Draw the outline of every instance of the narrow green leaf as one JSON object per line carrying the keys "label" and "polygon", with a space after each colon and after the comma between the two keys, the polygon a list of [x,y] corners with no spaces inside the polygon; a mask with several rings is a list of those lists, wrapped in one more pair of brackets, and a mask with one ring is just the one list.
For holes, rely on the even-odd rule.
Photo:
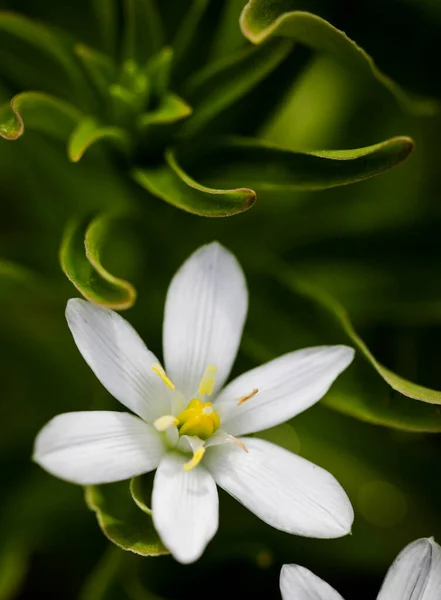
{"label": "narrow green leaf", "polygon": [[225,0],[224,7],[215,31],[213,34],[213,42],[210,57],[213,60],[219,59],[235,52],[246,43],[239,26],[239,19],[243,5],[239,4],[236,0]]}
{"label": "narrow green leaf", "polygon": [[102,98],[107,99],[109,95],[109,86],[116,80],[116,68],[112,61],[108,56],[97,51],[82,44],[77,44],[74,48],[74,52],[78,56],[84,67],[92,83]]}
{"label": "narrow green leaf", "polygon": [[82,116],[81,112],[69,103],[65,101],[41,92],[25,92],[15,95],[10,103],[0,108],[0,136],[8,140],[15,140],[24,134],[25,127],[45,133],[62,141],[66,141]]}
{"label": "narrow green leaf", "polygon": [[168,91],[172,65],[173,64],[174,52],[172,48],[167,46],[163,48],[160,52],[154,55],[148,62],[145,71],[150,83],[151,100],[154,105],[160,103]]}
{"label": "narrow green leaf", "polygon": [[137,505],[132,500],[127,482],[97,486],[88,486],[85,490],[85,497],[88,507],[95,512],[100,528],[109,540],[121,548],[143,556],[155,556],[169,554],[162,544],[154,528],[151,517],[139,509]]}
{"label": "narrow green leaf", "polygon": [[439,108],[437,101],[412,97],[389,77],[380,71],[371,57],[342,31],[338,29],[322,18],[314,14],[297,9],[299,4],[298,0],[249,0],[242,12],[240,22],[243,34],[254,44],[260,44],[276,36],[286,37],[318,50],[330,53],[359,72],[366,72],[372,76],[394,95],[399,102],[408,110],[420,115],[433,115]]}
{"label": "narrow green leaf", "polygon": [[441,391],[437,391],[414,383],[398,375],[387,368],[378,361],[369,349],[367,345],[356,331],[346,311],[342,305],[325,291],[317,287],[295,277],[287,271],[283,276],[283,280],[296,292],[301,294],[313,300],[328,311],[339,323],[348,337],[374,368],[381,377],[396,391],[410,398],[431,404],[441,405]]}
{"label": "narrow green leaf", "polygon": [[114,546],[109,546],[97,564],[87,578],[77,600],[108,600],[109,596],[112,597],[120,598],[121,591],[118,587],[118,579],[123,568],[125,559],[127,555],[118,548]]}
{"label": "narrow green leaf", "polygon": [[188,9],[183,20],[178,29],[172,44],[174,50],[175,60],[175,65],[178,69],[180,62],[184,60],[185,55],[190,46],[199,25],[200,25],[200,21],[209,3],[209,0],[193,0],[191,5]]}
{"label": "narrow green leaf", "polygon": [[106,53],[112,57],[115,57],[118,23],[118,9],[116,0],[92,0],[98,26],[100,31],[103,49]]}
{"label": "narrow green leaf", "polygon": [[287,150],[268,143],[248,138],[228,137],[203,147],[196,148],[192,157],[189,149],[181,151],[179,156],[186,158],[184,169],[190,163],[195,164],[196,174],[201,173],[207,185],[216,185],[222,181],[223,185],[234,186],[242,185],[259,192],[283,190],[320,190],[361,181],[387,170],[403,161],[413,150],[413,141],[407,137],[396,137],[368,147],[351,150],[337,150],[305,152]]}
{"label": "narrow green leaf", "polygon": [[71,221],[65,231],[60,250],[60,261],[62,269],[68,278],[87,300],[117,310],[129,309],[136,301],[136,290],[130,283],[109,273],[103,266],[101,262],[101,256],[103,248],[111,234],[113,227],[118,222],[116,218],[103,215],[97,217]]}
{"label": "narrow green leaf", "polygon": [[137,168],[132,171],[132,177],[152,194],[184,210],[201,216],[218,217],[230,216],[247,210],[254,204],[256,197],[254,191],[246,188],[228,189],[213,189],[199,184],[183,171],[177,162],[172,151],[167,151],[166,156],[167,163],[158,167],[142,168]]}
{"label": "narrow green leaf", "polygon": [[157,109],[143,114],[139,115],[138,120],[138,124],[139,128],[144,129],[153,126],[165,125],[174,123],[188,117],[192,112],[192,108],[178,96],[172,93],[168,93],[165,97]]}
{"label": "narrow green leaf", "polygon": [[0,600],[9,600],[17,596],[25,580],[28,571],[29,549],[21,540],[13,538],[11,539],[3,539],[2,548],[0,552]]}
{"label": "narrow green leaf", "polygon": [[10,35],[14,36],[51,59],[60,66],[66,72],[77,91],[84,91],[84,83],[79,69],[69,49],[69,45],[48,27],[31,19],[12,12],[0,12],[0,32],[5,32]]}
{"label": "narrow green leaf", "polygon": [[194,111],[192,116],[182,129],[182,135],[190,136],[196,134],[220,113],[236,102],[245,95],[267,76],[285,59],[294,45],[288,40],[275,40],[259,48],[247,47],[238,51],[234,54],[198,71],[187,83],[183,94],[192,106]]}
{"label": "narrow green leaf", "polygon": [[78,124],[70,136],[68,143],[68,156],[72,162],[78,162],[89,148],[93,145],[102,140],[109,141],[113,145],[124,152],[129,152],[130,148],[130,138],[127,132],[120,127],[112,126],[102,127],[93,117],[84,117]]}
{"label": "narrow green leaf", "polygon": [[160,51],[165,44],[165,39],[162,21],[156,5],[155,0],[127,0],[124,5],[125,9],[124,52],[124,60],[132,60],[139,65],[143,65],[150,56]]}

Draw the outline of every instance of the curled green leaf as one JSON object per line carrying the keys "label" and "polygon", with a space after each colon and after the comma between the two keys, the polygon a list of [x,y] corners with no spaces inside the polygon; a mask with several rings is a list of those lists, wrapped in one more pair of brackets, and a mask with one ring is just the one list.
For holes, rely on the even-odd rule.
{"label": "curled green leaf", "polygon": [[181,120],[189,116],[192,112],[192,108],[183,100],[178,96],[172,93],[167,93],[157,109],[148,112],[138,116],[138,125],[140,129],[148,128],[153,126],[168,125]]}
{"label": "curled green leaf", "polygon": [[[205,181],[214,186],[220,181],[229,186],[243,185],[258,192],[284,190],[320,190],[361,181],[387,170],[403,161],[413,151],[413,140],[407,137],[396,137],[368,147],[351,150],[333,150],[306,152],[287,150],[268,143],[248,138],[230,137],[221,139],[195,151],[194,156],[187,159],[196,165],[197,173],[203,173]],[[183,156],[190,153],[182,151]]]}
{"label": "curled green leaf", "polygon": [[152,518],[140,509],[132,500],[127,482],[122,483],[85,487],[85,499],[88,507],[95,512],[100,528],[109,540],[122,549],[144,556],[155,556],[168,554],[153,526]]}
{"label": "curled green leaf", "polygon": [[79,122],[77,126],[71,134],[68,143],[68,156],[72,162],[78,162],[83,156],[86,151],[93,145],[100,141],[106,140],[124,152],[129,152],[130,146],[130,138],[127,132],[123,128],[112,126],[101,126],[93,117],[85,117]]}
{"label": "curled green leaf", "polygon": [[12,98],[11,103],[0,107],[0,136],[8,140],[15,140],[22,136],[26,127],[45,133],[57,139],[65,141],[81,118],[81,112],[69,103],[65,101],[44,93],[31,91],[18,94]]}
{"label": "curled green leaf", "polygon": [[388,369],[377,360],[361,337],[356,331],[344,307],[334,298],[325,291],[318,287],[302,280],[297,279],[287,272],[283,277],[284,281],[293,289],[297,292],[313,300],[328,311],[339,323],[350,340],[369,362],[388,385],[393,389],[403,395],[416,400],[431,404],[441,405],[441,392],[419,385],[400,376]]}
{"label": "curled green leaf", "polygon": [[409,111],[419,115],[432,115],[438,111],[439,105],[436,101],[429,99],[422,99],[413,97],[385,74],[380,71],[371,57],[342,31],[338,29],[321,17],[306,11],[298,10],[299,0],[249,0],[242,12],[240,19],[240,23],[243,34],[254,44],[260,44],[275,36],[286,37],[318,50],[327,52],[360,72],[366,72],[378,81]]}
{"label": "curled green leaf", "polygon": [[102,249],[110,235],[116,219],[106,216],[100,215],[92,219],[88,217],[78,220],[71,221],[65,231],[60,250],[60,261],[62,269],[68,278],[86,299],[99,305],[118,310],[128,309],[133,305],[136,299],[136,291],[133,285],[128,282],[109,273],[103,266],[101,262]]}
{"label": "curled green leaf", "polygon": [[132,171],[132,176],[138,183],[152,194],[188,212],[202,216],[217,217],[222,217],[234,215],[249,209],[254,203],[257,197],[253,190],[245,188],[227,189],[209,188],[198,183],[187,174],[179,165],[173,151],[166,151],[166,163],[157,167],[143,168],[137,168]]}
{"label": "curled green leaf", "polygon": [[153,482],[151,474],[140,476],[132,478],[130,482],[130,491],[132,498],[136,504],[142,511],[151,516],[152,515],[152,511],[150,507]]}

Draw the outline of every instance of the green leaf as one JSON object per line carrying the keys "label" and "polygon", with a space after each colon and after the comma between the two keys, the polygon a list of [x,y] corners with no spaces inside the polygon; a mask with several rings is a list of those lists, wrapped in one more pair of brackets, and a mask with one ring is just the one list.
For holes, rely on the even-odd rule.
{"label": "green leaf", "polygon": [[124,59],[134,60],[137,65],[143,65],[150,56],[160,51],[164,45],[164,34],[162,22],[154,0],[127,0],[124,5],[125,11],[124,54]]}
{"label": "green leaf", "polygon": [[115,57],[118,24],[118,12],[116,0],[92,0],[93,6],[101,36],[102,43],[104,51],[109,55]]}
{"label": "green leaf", "polygon": [[0,600],[9,600],[18,596],[19,591],[25,580],[28,570],[29,550],[23,542],[12,538],[3,540],[2,550],[0,552]]}
{"label": "green leaf", "polygon": [[202,216],[217,217],[231,216],[249,209],[255,202],[256,196],[253,190],[244,188],[230,189],[219,189],[209,188],[198,183],[182,170],[172,151],[167,151],[166,156],[166,164],[155,167],[145,168],[137,168],[132,171],[132,176],[138,183],[152,194],[188,212]]}
{"label": "green leaf", "polygon": [[190,46],[197,30],[200,25],[200,21],[208,5],[209,0],[193,0],[190,6],[186,12],[184,20],[181,23],[178,29],[172,44],[175,57],[175,67],[178,68]]}
{"label": "green leaf", "polygon": [[211,59],[219,59],[235,52],[241,47],[245,45],[245,41],[239,26],[239,17],[243,7],[235,0],[225,0],[223,9],[217,25],[216,30],[213,34],[212,50],[210,55]]}
{"label": "green leaf", "polygon": [[115,66],[112,61],[108,56],[97,51],[82,44],[77,44],[74,48],[74,52],[78,56],[84,67],[92,83],[103,99],[108,99],[109,95],[109,86],[115,81],[116,75],[116,71]]}
{"label": "green leaf", "polygon": [[136,504],[142,511],[151,516],[152,515],[152,511],[150,507],[151,503],[151,498],[153,486],[153,477],[151,473],[146,475],[140,476],[132,478],[130,482],[130,491],[132,498]]}
{"label": "green leaf", "polygon": [[275,40],[258,48],[248,47],[241,49],[233,55],[223,59],[200,70],[188,81],[184,89],[184,96],[192,106],[194,111],[192,116],[182,129],[182,135],[195,135],[218,115],[245,95],[267,76],[286,58],[293,46],[291,42],[284,40]]}
{"label": "green leaf", "polygon": [[132,500],[127,482],[120,483],[86,487],[85,494],[86,503],[91,510],[95,512],[100,528],[109,540],[121,548],[143,556],[155,556],[168,554],[153,526],[152,518],[140,509]]}
{"label": "green leaf", "polygon": [[161,51],[153,56],[148,62],[145,71],[150,83],[150,88],[151,100],[153,104],[159,104],[162,100],[168,91],[172,65],[173,64],[174,50],[170,47],[164,47]]}
{"label": "green leaf", "polygon": [[341,326],[352,342],[371,364],[380,375],[393,389],[410,398],[433,404],[441,404],[441,392],[424,387],[407,380],[394,373],[381,364],[373,355],[363,340],[358,334],[354,328],[346,311],[342,305],[325,291],[307,282],[298,280],[288,276],[288,282],[292,288],[317,302],[333,316],[337,319]]}
{"label": "green leaf", "polygon": [[98,142],[103,140],[108,141],[119,149],[126,153],[129,152],[131,144],[129,135],[124,129],[114,126],[101,126],[93,117],[85,117],[80,121],[70,137],[68,143],[68,156],[72,162],[78,162],[89,148]]}
{"label": "green leaf", "polygon": [[24,133],[25,127],[42,132],[62,141],[67,139],[82,116],[81,112],[69,103],[65,101],[41,92],[23,92],[13,97],[10,103],[0,108],[0,136],[8,140],[16,140]]}
{"label": "green leaf", "polygon": [[62,68],[69,78],[77,92],[84,93],[84,82],[80,71],[69,49],[69,45],[48,27],[34,20],[12,12],[0,12],[0,32],[4,32],[19,39],[21,41],[27,44],[37,51],[48,57]]}
{"label": "green leaf", "polygon": [[102,249],[106,242],[111,236],[112,230],[119,221],[114,217],[99,215],[93,219],[89,217],[71,221],[65,231],[60,250],[60,261],[62,269],[68,278],[84,297],[90,301],[117,310],[129,309],[136,301],[136,291],[132,284],[109,273],[103,266],[101,262]]}
{"label": "green leaf", "polygon": [[166,125],[174,123],[188,117],[192,112],[192,108],[178,96],[172,93],[168,93],[165,97],[157,109],[143,114],[139,115],[138,120],[138,124],[139,128],[143,129],[154,126]]}
{"label": "green leaf", "polygon": [[[340,413],[368,423],[410,432],[441,433],[441,411],[439,406],[416,401],[392,390],[360,354],[356,354],[354,361],[323,398],[320,403]],[[245,334],[241,348],[247,357],[256,365],[264,363],[278,357],[282,353],[289,349],[289,344],[280,352],[270,340],[287,337],[291,340],[297,331],[297,339],[302,338],[302,324],[304,320],[309,321],[311,313],[302,313],[296,303],[291,315],[280,310],[273,313],[267,307],[259,312],[266,315],[267,321],[271,322],[270,333],[266,332],[266,340],[262,341],[260,333],[258,339]],[[324,328],[320,318],[320,334],[300,343],[300,347],[323,343]],[[342,340],[331,337],[329,342],[334,343]],[[294,418],[293,423],[297,423],[298,418]],[[279,316],[281,323],[276,322]],[[308,333],[312,329],[308,325]]]}
{"label": "green leaf", "polygon": [[227,137],[208,145],[195,147],[192,156],[190,150],[182,148],[179,155],[185,157],[186,161],[183,166],[187,168],[188,164],[195,165],[196,177],[200,172],[206,185],[217,185],[219,181],[228,186],[245,186],[258,192],[284,190],[320,190],[361,181],[387,170],[403,161],[413,150],[413,141],[407,137],[396,137],[368,147],[351,150],[334,150],[310,152],[303,152],[284,149],[271,144],[253,139],[234,137]]}
{"label": "green leaf", "polygon": [[408,110],[419,115],[432,115],[439,109],[439,105],[436,101],[412,97],[389,77],[380,71],[371,57],[342,31],[336,28],[324,19],[314,14],[297,9],[299,4],[298,0],[249,0],[242,12],[240,22],[243,34],[254,44],[260,44],[275,36],[283,36],[318,50],[328,52],[358,72],[367,73],[372,76],[394,95],[399,102]]}

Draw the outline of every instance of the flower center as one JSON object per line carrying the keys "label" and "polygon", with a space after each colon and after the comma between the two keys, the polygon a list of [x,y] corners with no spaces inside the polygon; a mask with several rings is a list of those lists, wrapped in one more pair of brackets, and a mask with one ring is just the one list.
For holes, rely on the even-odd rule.
{"label": "flower center", "polygon": [[[188,445],[194,456],[183,466],[184,470],[188,471],[194,468],[201,462],[206,450],[206,442],[220,427],[220,419],[211,402],[205,402],[201,399],[213,393],[216,381],[217,369],[215,365],[208,365],[205,370],[195,397],[186,404],[184,396],[177,391],[174,384],[168,377],[161,365],[153,364],[152,369],[171,391],[173,396],[171,413],[158,418],[153,424],[157,431],[162,432],[170,447],[179,448],[181,444]],[[244,443],[230,435],[220,431],[216,443],[233,442],[247,452]],[[259,391],[256,387],[248,394],[237,399],[239,406],[256,395]]]}
{"label": "flower center", "polygon": [[186,406],[183,396],[177,392],[173,383],[167,376],[163,368],[158,364],[153,364],[152,369],[162,380],[172,392],[173,394],[177,394],[178,402],[180,399],[181,407],[172,415],[165,415],[156,420],[154,425],[158,431],[165,432],[171,428],[177,428],[178,436],[193,436],[205,441],[215,432],[220,428],[220,417],[214,409],[211,402],[205,402],[201,399],[205,396],[209,396],[213,393],[216,380],[217,370],[216,365],[208,365],[205,370],[199,385],[196,397],[192,398]]}
{"label": "flower center", "polygon": [[211,402],[207,402],[203,403],[200,399],[194,398],[189,403],[186,409],[177,416],[179,434],[182,435],[196,436],[204,440],[208,439],[220,426],[220,420],[219,416],[213,408]]}

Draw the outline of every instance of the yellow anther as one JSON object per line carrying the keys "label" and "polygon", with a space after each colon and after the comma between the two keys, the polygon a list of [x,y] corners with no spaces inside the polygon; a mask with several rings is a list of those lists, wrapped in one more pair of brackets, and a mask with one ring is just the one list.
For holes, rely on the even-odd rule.
{"label": "yellow anther", "polygon": [[217,368],[215,365],[208,365],[205,370],[202,378],[200,383],[198,391],[200,395],[212,395],[214,387],[216,382]]}
{"label": "yellow anther", "polygon": [[180,429],[179,431],[180,435],[185,435],[196,436],[202,439],[207,439],[220,427],[220,420],[219,416],[212,407],[212,402],[203,403],[198,399],[192,399],[185,410],[178,415],[179,425]]}
{"label": "yellow anther", "polygon": [[250,394],[242,396],[237,399],[238,400],[238,404],[236,405],[240,406],[241,405],[253,397],[257,394],[259,390],[258,388],[254,388]]}
{"label": "yellow anther", "polygon": [[151,368],[161,379],[167,386],[170,390],[174,390],[175,386],[172,381],[168,378],[165,371],[162,366],[158,363],[154,363]]}
{"label": "yellow anther", "polygon": [[191,460],[184,464],[183,468],[185,471],[189,471],[197,466],[201,461],[204,455],[206,450],[204,446],[200,446],[196,451],[193,456]]}
{"label": "yellow anther", "polygon": [[171,415],[164,415],[154,421],[154,426],[158,432],[163,432],[170,428],[170,427],[177,426],[179,422],[177,418]]}

